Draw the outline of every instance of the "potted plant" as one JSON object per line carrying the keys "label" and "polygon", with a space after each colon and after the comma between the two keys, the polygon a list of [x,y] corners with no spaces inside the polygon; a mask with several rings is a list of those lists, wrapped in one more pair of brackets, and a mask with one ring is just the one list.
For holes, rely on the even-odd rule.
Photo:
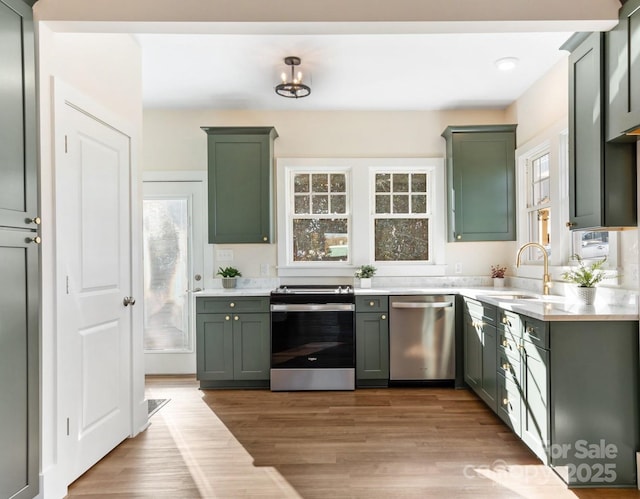
{"label": "potted plant", "polygon": [[563,273],[562,277],[566,281],[577,285],[577,295],[580,301],[587,305],[593,304],[595,297],[597,284],[607,277],[602,267],[606,261],[606,257],[588,265],[579,255],[575,254],[570,257],[578,262],[578,267],[570,270]]}
{"label": "potted plant", "polygon": [[241,272],[237,268],[230,266],[225,267],[219,267],[217,274],[222,277],[222,282],[223,288],[236,288],[236,278],[242,276]]}
{"label": "potted plant", "polygon": [[359,279],[361,288],[371,288],[372,277],[374,276],[377,269],[371,265],[361,265],[355,273],[355,277]]}
{"label": "potted plant", "polygon": [[494,287],[504,287],[504,279],[507,268],[500,265],[491,265],[491,275],[493,282]]}

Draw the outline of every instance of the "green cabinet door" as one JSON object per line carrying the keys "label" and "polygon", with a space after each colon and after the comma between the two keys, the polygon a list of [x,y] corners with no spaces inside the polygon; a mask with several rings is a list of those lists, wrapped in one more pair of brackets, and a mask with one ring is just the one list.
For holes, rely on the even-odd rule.
{"label": "green cabinet door", "polygon": [[497,410],[497,371],[497,362],[496,358],[497,352],[497,343],[496,330],[495,326],[484,325],[482,331],[482,353],[481,382],[479,395],[494,412]]}
{"label": "green cabinet door", "polygon": [[515,148],[516,144],[515,133],[516,125],[486,125],[481,126],[448,126],[442,135],[446,140],[448,212],[448,241],[466,241],[515,240]]}
{"label": "green cabinet door", "polygon": [[361,385],[369,385],[384,386],[388,385],[389,373],[389,337],[388,312],[362,312],[356,313],[356,384]]}
{"label": "green cabinet door", "polygon": [[634,140],[638,137],[627,137],[626,132],[637,130],[640,126],[640,0],[627,0],[620,10],[618,25],[605,35],[607,60],[606,65],[606,73],[608,86],[607,103],[607,140]]}
{"label": "green cabinet door", "polygon": [[618,486],[637,487],[636,452],[640,447],[640,405],[638,372],[639,358],[638,321],[603,321],[583,322],[550,322],[550,360],[551,464],[565,481],[571,486]]}
{"label": "green cabinet door", "polygon": [[232,380],[234,376],[234,351],[233,316],[229,314],[196,314],[196,342],[197,376],[198,380]]}
{"label": "green cabinet door", "polygon": [[388,303],[389,297],[385,295],[362,295],[355,297],[356,312],[355,316],[356,354],[356,386],[388,386],[389,376],[389,342]]}
{"label": "green cabinet door", "polygon": [[594,32],[574,50],[569,57],[569,171],[570,228],[574,230],[592,229],[602,227],[627,227],[637,225],[636,194],[636,148],[634,143],[605,143],[605,124],[604,60],[604,34]]}
{"label": "green cabinet door", "polygon": [[0,290],[0,419],[0,497],[16,499],[32,498],[38,494],[39,482],[39,382],[38,279],[38,245],[29,242],[30,232],[11,230],[0,230],[0,282],[6,283]]}
{"label": "green cabinet door", "polygon": [[278,134],[274,127],[202,127],[208,135],[208,231],[210,243],[270,243],[274,241],[274,206],[273,143]]}
{"label": "green cabinet door", "polygon": [[474,391],[478,392],[481,386],[482,370],[482,328],[477,322],[469,317],[465,317],[463,328],[464,356],[464,380]]}
{"label": "green cabinet door", "polygon": [[37,166],[36,113],[33,24],[31,7],[21,0],[0,0],[0,103],[0,173],[2,177],[0,184],[0,226],[36,228],[37,206]]}
{"label": "green cabinet door", "polygon": [[253,314],[241,314],[233,316],[233,380],[269,380],[270,376],[270,314],[251,313]]}
{"label": "green cabinet door", "polygon": [[549,351],[539,347],[525,340],[522,344],[522,409],[521,438],[528,446],[544,463],[548,465],[548,449],[550,438],[549,380]]}

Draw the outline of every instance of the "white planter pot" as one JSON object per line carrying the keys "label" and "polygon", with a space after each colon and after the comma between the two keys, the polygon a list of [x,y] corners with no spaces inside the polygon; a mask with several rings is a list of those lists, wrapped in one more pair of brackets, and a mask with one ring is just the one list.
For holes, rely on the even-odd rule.
{"label": "white planter pot", "polygon": [[505,279],[503,278],[493,278],[493,286],[496,288],[503,288]]}
{"label": "white planter pot", "polygon": [[593,287],[576,287],[576,291],[579,302],[586,305],[591,305],[594,303],[596,294],[597,288]]}
{"label": "white planter pot", "polygon": [[372,284],[372,278],[361,278],[359,279],[360,283],[360,288],[371,288]]}

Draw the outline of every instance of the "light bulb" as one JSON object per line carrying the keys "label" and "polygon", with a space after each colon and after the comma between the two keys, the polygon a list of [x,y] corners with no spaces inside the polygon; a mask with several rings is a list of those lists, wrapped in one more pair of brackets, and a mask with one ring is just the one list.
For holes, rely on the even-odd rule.
{"label": "light bulb", "polygon": [[283,73],[281,73],[281,79],[283,83],[286,83],[286,75],[283,71]]}

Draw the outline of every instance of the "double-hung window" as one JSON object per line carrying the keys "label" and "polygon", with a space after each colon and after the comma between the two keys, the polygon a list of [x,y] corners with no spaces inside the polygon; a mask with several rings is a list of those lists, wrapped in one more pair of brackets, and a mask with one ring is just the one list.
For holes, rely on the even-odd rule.
{"label": "double-hung window", "polygon": [[289,169],[287,173],[287,195],[288,201],[287,218],[289,263],[316,262],[350,262],[350,219],[349,172],[343,169],[339,170],[318,168],[311,170]]}
{"label": "double-hung window", "polygon": [[[527,160],[527,204],[526,208],[529,234],[529,241],[536,242],[544,247],[551,254],[551,214],[552,206],[550,192],[550,151],[545,147],[542,151]],[[542,260],[541,252],[530,250],[529,260]]]}
{"label": "double-hung window", "polygon": [[441,158],[337,158],[332,159],[280,158],[277,163],[278,223],[278,276],[353,276],[356,267],[365,264],[375,264],[379,276],[408,276],[441,275],[445,273],[444,256],[445,237],[444,162]]}
{"label": "double-hung window", "polygon": [[432,211],[430,189],[431,176],[427,170],[414,170],[412,171],[378,171],[374,173],[373,191],[374,207],[373,213],[374,237],[374,261],[379,262],[408,261],[430,262],[430,245],[431,233],[430,218]]}

